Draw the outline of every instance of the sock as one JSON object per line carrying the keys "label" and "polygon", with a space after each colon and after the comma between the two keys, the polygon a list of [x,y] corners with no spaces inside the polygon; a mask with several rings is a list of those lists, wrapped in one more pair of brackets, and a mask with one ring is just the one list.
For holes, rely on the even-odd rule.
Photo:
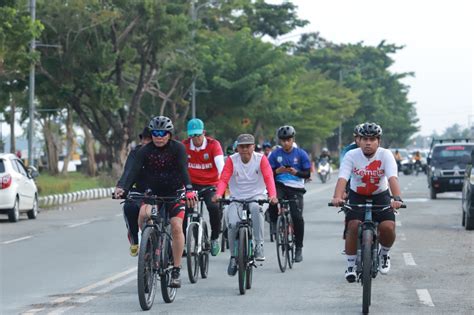
{"label": "sock", "polygon": [[391,247],[389,247],[381,246],[380,253],[380,255],[387,255],[389,252]]}
{"label": "sock", "polygon": [[356,267],[355,266],[357,255],[346,255],[347,260],[348,268],[352,267]]}

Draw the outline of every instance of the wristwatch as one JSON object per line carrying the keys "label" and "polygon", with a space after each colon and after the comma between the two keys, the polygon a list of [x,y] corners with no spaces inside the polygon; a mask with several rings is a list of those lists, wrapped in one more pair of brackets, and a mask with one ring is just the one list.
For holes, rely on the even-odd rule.
{"label": "wristwatch", "polygon": [[394,196],[392,197],[394,201],[396,201],[403,202],[403,201],[400,196]]}

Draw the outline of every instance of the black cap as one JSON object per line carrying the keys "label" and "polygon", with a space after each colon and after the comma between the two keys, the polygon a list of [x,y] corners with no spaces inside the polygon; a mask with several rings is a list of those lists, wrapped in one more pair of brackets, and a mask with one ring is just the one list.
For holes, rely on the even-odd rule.
{"label": "black cap", "polygon": [[151,132],[150,131],[148,127],[145,127],[141,133],[140,132],[139,137],[140,139],[147,138],[152,138]]}

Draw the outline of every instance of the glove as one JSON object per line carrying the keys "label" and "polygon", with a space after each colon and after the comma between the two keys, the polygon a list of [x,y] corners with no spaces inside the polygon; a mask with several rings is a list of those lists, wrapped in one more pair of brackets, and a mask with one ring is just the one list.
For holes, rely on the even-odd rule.
{"label": "glove", "polygon": [[189,200],[190,199],[197,199],[197,195],[195,191],[191,190],[190,191],[186,191],[185,197]]}

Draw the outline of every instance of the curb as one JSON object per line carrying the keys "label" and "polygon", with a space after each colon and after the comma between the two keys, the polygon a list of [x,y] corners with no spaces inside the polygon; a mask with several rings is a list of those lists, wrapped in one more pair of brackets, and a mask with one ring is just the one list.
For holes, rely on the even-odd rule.
{"label": "curb", "polygon": [[39,197],[39,207],[47,207],[66,204],[81,201],[95,199],[110,198],[115,188],[111,187],[109,188],[98,188],[78,191],[70,193],[50,195]]}

